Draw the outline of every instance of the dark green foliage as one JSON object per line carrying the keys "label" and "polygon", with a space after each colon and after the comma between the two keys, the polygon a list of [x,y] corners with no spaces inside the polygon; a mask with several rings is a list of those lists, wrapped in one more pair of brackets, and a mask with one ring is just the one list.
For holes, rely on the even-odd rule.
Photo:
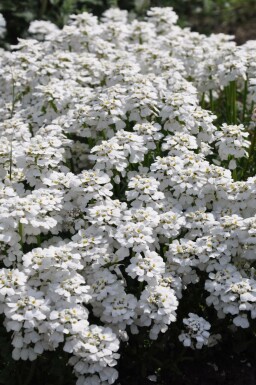
{"label": "dark green foliage", "polygon": [[5,327],[2,325],[3,321],[3,317],[1,317],[0,322],[0,385],[71,385],[75,384],[76,380],[75,376],[72,373],[72,368],[68,364],[69,355],[64,353],[61,347],[57,350],[53,352],[46,352],[35,361],[32,362],[28,361],[14,361],[12,358],[12,351],[13,349],[10,343],[11,337],[11,333],[7,333]]}
{"label": "dark green foliage", "polygon": [[[26,37],[26,32],[31,21],[41,19],[51,21],[61,27],[65,24],[70,14],[85,11],[91,12],[99,16],[107,9],[112,6],[117,6],[123,9],[137,13],[139,15],[144,15],[147,9],[152,6],[172,6],[179,16],[180,22],[183,26],[190,26],[198,31],[208,33],[216,31],[221,27],[226,33],[234,33],[235,26],[245,23],[253,19],[256,15],[256,0],[185,0],[20,0],[16,1],[12,0],[0,0],[0,11],[5,17],[7,24],[7,35],[5,36],[5,42],[13,44],[17,42],[17,37]],[[3,40],[0,45],[4,45]]]}
{"label": "dark green foliage", "polygon": [[85,0],[21,0],[17,1],[9,0],[2,0],[0,3],[0,11],[3,15],[7,23],[7,33],[6,40],[11,43],[17,43],[17,37],[26,37],[26,32],[30,22],[34,20],[40,20],[40,19],[52,21],[59,26],[63,26],[67,20],[69,14],[74,13],[77,8],[81,11],[86,10],[85,3],[89,3],[89,1]]}
{"label": "dark green foliage", "polygon": [[116,6],[116,0],[21,0],[17,1],[9,0],[1,0],[0,5],[0,11],[3,15],[7,23],[7,34],[5,38],[8,42],[13,44],[17,42],[17,37],[26,37],[26,32],[31,21],[36,20],[48,20],[56,24],[61,27],[66,23],[70,14],[79,13],[85,11],[91,11],[97,14],[101,14],[103,11],[111,6]]}

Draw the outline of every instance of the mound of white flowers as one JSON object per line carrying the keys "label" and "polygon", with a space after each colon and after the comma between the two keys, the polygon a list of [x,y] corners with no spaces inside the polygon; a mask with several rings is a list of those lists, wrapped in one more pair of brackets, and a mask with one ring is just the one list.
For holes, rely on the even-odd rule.
{"label": "mound of white flowers", "polygon": [[[77,385],[111,385],[119,378],[115,367],[118,361],[120,341],[127,341],[130,335],[146,329],[150,339],[156,339],[175,323],[180,301],[202,279],[206,296],[205,307],[212,306],[220,319],[228,317],[233,328],[249,328],[251,319],[256,318],[256,281],[254,272],[256,235],[256,177],[238,178],[242,163],[248,172],[252,150],[248,129],[238,117],[234,104],[226,120],[215,126],[216,115],[200,106],[200,101],[215,104],[222,90],[247,90],[247,101],[235,103],[235,107],[242,113],[254,104],[256,89],[255,41],[237,47],[230,36],[221,34],[208,37],[176,26],[177,17],[171,8],[151,8],[145,21],[127,21],[127,12],[116,9],[107,10],[101,21],[87,13],[71,17],[69,24],[60,30],[39,24],[46,40],[20,40],[10,53],[1,49],[0,83],[1,87],[0,104],[0,238],[1,258],[0,281],[0,307],[6,329],[12,332],[13,359],[34,360],[45,351],[62,346],[64,351],[70,353],[70,362],[78,379]],[[192,304],[183,323],[179,338],[183,345],[201,349],[204,345],[212,346],[221,336],[211,333],[211,319],[205,319],[203,312],[196,315]]]}

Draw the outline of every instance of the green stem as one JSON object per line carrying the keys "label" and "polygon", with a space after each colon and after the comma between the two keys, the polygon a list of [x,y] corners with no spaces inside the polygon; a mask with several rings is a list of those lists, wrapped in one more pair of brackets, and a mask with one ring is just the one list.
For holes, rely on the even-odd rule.
{"label": "green stem", "polygon": [[253,156],[256,143],[256,127],[254,127],[254,130],[252,138],[251,143],[249,150],[247,161],[246,165],[245,166],[243,172],[243,176],[246,175],[247,172],[252,158]]}
{"label": "green stem", "polygon": [[237,171],[235,168],[232,172],[232,177],[234,181],[237,181]]}
{"label": "green stem", "polygon": [[48,2],[48,0],[41,0],[41,5],[39,13],[39,18],[41,19],[45,13],[47,8]]}
{"label": "green stem", "polygon": [[41,245],[41,235],[39,235],[41,234],[37,235],[37,246],[40,247]]}
{"label": "green stem", "polygon": [[70,159],[70,169],[72,173],[75,173],[75,170],[73,158],[72,156]]}
{"label": "green stem", "polygon": [[210,101],[210,110],[213,111],[214,111],[214,104],[213,93],[211,89],[209,93]]}
{"label": "green stem", "polygon": [[251,144],[249,151],[249,159],[251,158],[254,152],[254,150],[256,142],[256,127],[255,127],[252,139]]}
{"label": "green stem", "polygon": [[228,124],[236,124],[237,120],[237,109],[236,100],[237,94],[236,85],[236,81],[231,81],[228,86],[225,87],[226,104],[226,108],[227,120]]}
{"label": "green stem", "polygon": [[235,124],[237,123],[237,110],[236,99],[237,95],[235,94],[237,94],[236,85],[236,81],[232,81],[231,83],[232,95],[232,108],[233,110],[232,123]]}
{"label": "green stem", "polygon": [[107,3],[109,8],[112,7],[118,7],[118,1],[116,0],[108,0]]}
{"label": "green stem", "polygon": [[245,119],[246,109],[247,96],[248,92],[248,78],[247,78],[244,83],[243,98],[243,104],[242,117],[242,121],[243,123]]}
{"label": "green stem", "polygon": [[11,182],[12,180],[12,175],[13,159],[13,141],[11,141],[10,155],[10,159],[9,174],[9,178]]}
{"label": "green stem", "polygon": [[229,88],[227,85],[224,90],[225,94],[226,102],[226,119],[228,124],[229,124],[231,119],[230,118],[230,103]]}
{"label": "green stem", "polygon": [[23,224],[20,222],[19,221],[18,230],[19,234],[21,239],[20,240],[20,244],[23,252],[23,244],[24,246],[23,241]]}
{"label": "green stem", "polygon": [[141,293],[143,291],[144,283],[142,280],[139,284],[139,293]]}
{"label": "green stem", "polygon": [[205,93],[202,94],[201,102],[201,106],[204,110],[205,106]]}

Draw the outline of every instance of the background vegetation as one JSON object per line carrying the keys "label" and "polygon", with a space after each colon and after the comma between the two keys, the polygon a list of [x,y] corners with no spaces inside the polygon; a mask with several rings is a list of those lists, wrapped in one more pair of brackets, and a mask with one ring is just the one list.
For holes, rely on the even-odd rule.
{"label": "background vegetation", "polygon": [[138,16],[143,16],[148,8],[152,6],[172,6],[179,16],[181,25],[191,27],[196,30],[203,33],[222,32],[236,34],[238,42],[243,42],[248,39],[256,39],[256,28],[255,24],[256,10],[256,0],[148,0],[20,0],[16,1],[12,0],[1,0],[0,5],[0,10],[7,22],[7,33],[1,43],[7,42],[13,44],[17,42],[17,37],[26,37],[29,24],[32,20],[49,20],[61,27],[65,24],[70,14],[85,11],[89,11],[99,16],[107,9],[111,6],[116,6],[134,13]]}

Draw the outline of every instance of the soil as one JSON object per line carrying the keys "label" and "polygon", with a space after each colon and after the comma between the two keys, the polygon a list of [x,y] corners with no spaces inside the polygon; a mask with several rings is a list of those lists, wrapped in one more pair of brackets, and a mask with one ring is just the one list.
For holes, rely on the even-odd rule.
{"label": "soil", "polygon": [[196,366],[193,364],[187,364],[184,370],[184,375],[182,380],[175,382],[175,385],[256,385],[256,367],[249,363],[244,360],[239,362],[233,357],[229,357],[229,366],[226,362],[224,368],[222,363],[217,364],[210,362],[206,365],[201,365]]}
{"label": "soil", "polygon": [[229,28],[225,27],[222,28],[222,30],[217,28],[215,32],[223,32],[228,34],[235,35],[235,39],[236,41],[239,45],[244,43],[249,40],[256,40],[256,25],[255,20],[250,20],[245,23],[233,26],[229,26]]}
{"label": "soil", "polygon": [[256,15],[253,14],[245,20],[238,22],[222,22],[218,23],[214,17],[200,17],[196,18],[194,17],[189,20],[188,24],[192,30],[207,34],[216,33],[223,33],[235,36],[235,41],[240,45],[244,43],[249,40],[256,40]]}
{"label": "soil", "polygon": [[[227,330],[223,341],[213,347],[204,347],[201,349],[191,349],[182,347],[180,343],[172,343],[173,336],[168,332],[160,336],[158,341],[152,344],[148,350],[141,347],[137,350],[136,343],[136,336],[131,338],[131,344],[133,348],[130,353],[126,350],[125,358],[121,358],[118,369],[120,374],[119,381],[121,385],[232,385],[256,385],[256,350],[255,325],[253,321],[253,326],[245,330],[239,330],[234,333]],[[147,377],[156,375],[156,383]],[[222,332],[225,333],[225,327]]]}

